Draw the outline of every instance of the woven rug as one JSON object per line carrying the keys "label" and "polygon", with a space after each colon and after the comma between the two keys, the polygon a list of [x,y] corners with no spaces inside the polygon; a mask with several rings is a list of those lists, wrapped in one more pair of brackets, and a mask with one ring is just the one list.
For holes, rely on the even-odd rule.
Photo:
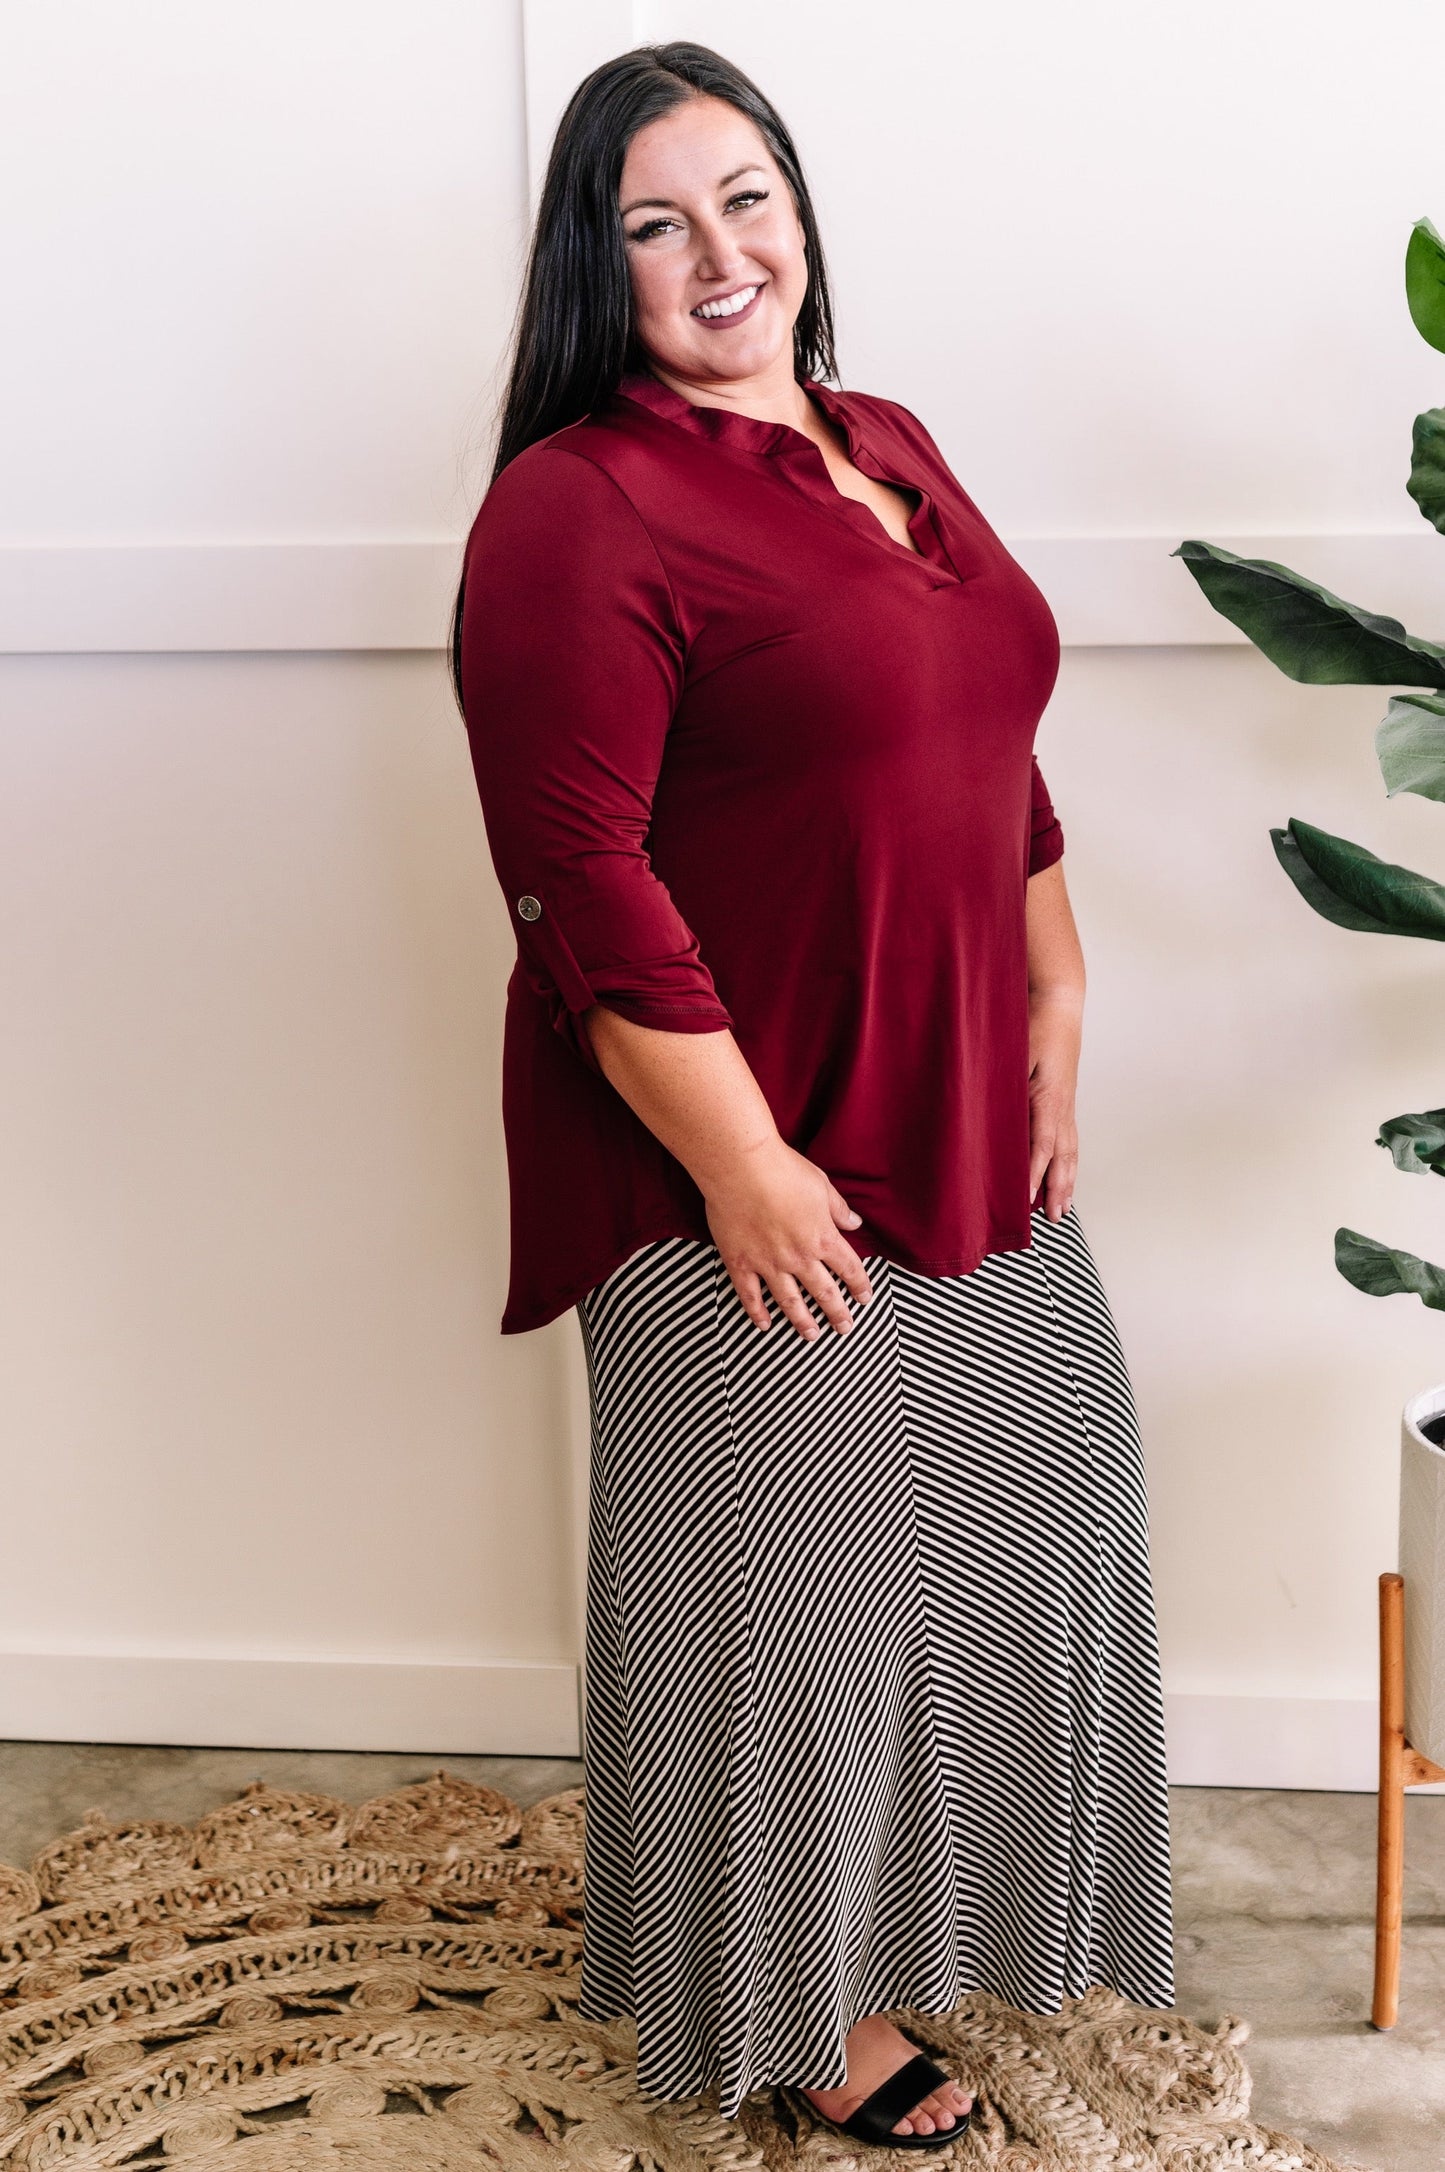
{"label": "woven rug", "polygon": [[[591,2026],[576,2015],[581,1936],[583,1790],[563,1791],[524,1811],[501,1795],[443,1775],[360,1806],[257,1784],[195,1825],[110,1823],[101,1812],[42,1851],[29,1872],[0,1865],[0,2168],[30,2172],[152,2166],[177,2172],[731,2172],[918,2164],[918,2155],[867,2149],[793,2115],[780,2091],[758,2089],[733,2122],[717,2116],[715,2094],[663,2105],[636,2090],[630,2020]],[[1227,2016],[1212,2030],[1095,1988],[1054,2017],[1025,2016],[978,1992],[947,2016],[894,2015],[978,2096],[970,2127],[930,2164],[1011,2172],[1235,2172],[1344,2172],[1306,2146],[1250,2123],[1245,2023]]]}

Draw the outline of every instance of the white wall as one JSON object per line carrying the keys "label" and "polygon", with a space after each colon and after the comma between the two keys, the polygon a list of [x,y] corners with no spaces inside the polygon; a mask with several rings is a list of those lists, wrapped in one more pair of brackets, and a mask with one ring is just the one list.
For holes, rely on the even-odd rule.
{"label": "white wall", "polygon": [[15,337],[4,343],[22,413],[8,406],[3,537],[24,542],[400,538],[452,531],[468,512],[478,469],[458,473],[512,309],[525,187],[519,22],[514,7],[425,0],[402,7],[385,0],[256,0],[241,12],[190,6],[183,0],[60,0],[54,8],[10,11],[0,89],[0,140],[7,168],[4,275]]}
{"label": "white wall", "polygon": [[1025,0],[1013,9],[904,0],[882,12],[868,0],[812,0],[780,9],[766,0],[640,0],[644,33],[710,43],[751,72],[784,113],[820,196],[847,376],[901,398],[934,421],[977,496],[1020,535],[1178,534],[1241,527],[1256,530],[1398,528],[1419,520],[1401,493],[1414,408],[1439,400],[1441,369],[1402,308],[1402,260],[1409,224],[1425,211],[1441,218],[1439,141],[1411,122],[1417,88],[1445,58],[1445,26],[1431,0],[1384,0],[1364,34],[1347,0],[1216,0],[1206,9],[1136,0]]}
{"label": "white wall", "polygon": [[[26,1657],[8,1668],[8,1729],[80,1728],[66,1699],[94,1696],[89,1657],[143,1654],[194,1659],[201,1713],[174,1712],[181,1738],[236,1739],[213,1663],[270,1660],[281,1669],[271,1719],[301,1737],[336,1726],[335,1698],[357,1696],[354,1666],[456,1664],[441,1748],[466,1748],[499,1699],[510,1728],[524,1688],[528,1747],[569,1740],[576,1713],[563,1385],[544,1341],[494,1335],[504,1293],[506,1201],[494,1103],[500,1056],[497,980],[511,930],[478,846],[466,742],[433,657],[11,657],[0,670],[0,924],[5,925],[4,1258],[6,1504],[0,1646]],[[425,1684],[367,1677],[383,1737]],[[110,1678],[83,1731],[106,1731]],[[67,1687],[34,1661],[64,1654]]]}
{"label": "white wall", "polygon": [[1400,269],[1411,220],[1445,217],[1438,160],[1407,107],[1445,45],[1434,4],[1386,4],[1363,40],[1344,2],[996,9],[842,4],[579,4],[255,7],[241,26],[157,0],[123,11],[77,1],[13,25],[0,128],[28,217],[10,222],[1,273],[26,339],[0,346],[6,488],[0,508],[0,1001],[5,1002],[4,1477],[0,1732],[559,1751],[575,1746],[580,1365],[573,1323],[503,1340],[504,1174],[495,1104],[501,995],[512,949],[438,652],[536,182],[557,111],[586,66],[642,37],[695,36],[748,67],[789,118],[816,189],[838,295],[843,379],[914,405],[1052,599],[1069,648],[1038,745],[1060,810],[1090,971],[1079,1203],[1120,1322],[1144,1417],[1176,1778],[1368,1786],[1377,1573],[1394,1565],[1398,1405],[1445,1370],[1445,1327],[1413,1302],[1370,1303],[1333,1271],[1338,1222],[1441,1257],[1439,1187],[1400,1179],[1371,1140],[1381,1118],[1443,1098],[1445,1035],[1438,950],[1347,936],[1311,916],[1274,865],[1267,827],[1297,813],[1414,865],[1445,866],[1437,807],[1384,797],[1370,742],[1382,694],[1290,686],[1206,608],[1171,549],[1190,534],[1280,557],[1438,637],[1445,552],[1403,494],[1413,413],[1445,397],[1445,368],[1408,325]]}
{"label": "white wall", "polygon": [[4,630],[0,669],[0,931],[4,1520],[0,1530],[0,1733],[561,1751],[576,1745],[578,1632],[565,1333],[502,1341],[506,1182],[496,1104],[509,924],[487,862],[465,743],[438,654],[463,533],[483,478],[493,374],[514,304],[527,203],[520,21],[512,7],[259,4],[238,17],[152,0],[118,11],[97,0],[19,16],[8,25],[0,140],[6,162],[3,282],[13,334],[0,344]]}

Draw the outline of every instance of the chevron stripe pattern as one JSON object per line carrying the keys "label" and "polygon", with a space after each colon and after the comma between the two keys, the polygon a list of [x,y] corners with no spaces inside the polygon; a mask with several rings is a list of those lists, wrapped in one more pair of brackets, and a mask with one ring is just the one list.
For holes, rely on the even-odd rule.
{"label": "chevron stripe pattern", "polygon": [[663,2100],[694,2096],[716,2081],[724,2117],[763,2084],[842,2085],[847,2031],[869,2012],[949,2012],[970,1989],[1042,2015],[1100,1983],[1149,2008],[1174,2004],[1172,1901],[1162,1699],[1141,1442],[1126,1361],[1076,1207],[1055,1222],[1035,1209],[1029,1248],[991,1254],[969,1275],[929,1277],[870,1256],[871,1303],[850,1302],[855,1328],[805,1343],[779,1312],[765,1333],[746,1318],[715,1245],[677,1236],[645,1244],[579,1303],[592,1424],[587,1615],[585,1917],[579,2009],[585,2019],[636,2017],[639,2086]]}

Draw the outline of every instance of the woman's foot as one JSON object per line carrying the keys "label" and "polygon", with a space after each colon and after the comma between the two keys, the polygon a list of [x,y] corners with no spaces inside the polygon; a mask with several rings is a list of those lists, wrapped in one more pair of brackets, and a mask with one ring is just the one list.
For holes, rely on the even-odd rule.
{"label": "woman's foot", "polygon": [[[862,2102],[919,2052],[918,2047],[881,2015],[871,2015],[858,2022],[845,2038],[847,2081],[839,2089],[803,2089],[803,2093],[827,2119],[840,2124],[850,2118]],[[955,2125],[972,2106],[973,2097],[951,2081],[925,2097],[892,2127],[898,2134],[943,2132]]]}

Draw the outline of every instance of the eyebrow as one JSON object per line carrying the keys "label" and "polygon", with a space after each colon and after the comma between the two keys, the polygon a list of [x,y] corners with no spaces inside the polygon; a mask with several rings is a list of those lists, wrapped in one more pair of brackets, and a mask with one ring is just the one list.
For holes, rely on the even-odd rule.
{"label": "eyebrow", "polygon": [[[644,208],[678,209],[678,205],[671,199],[638,199],[623,208],[620,215],[625,218]],[[765,169],[751,161],[724,176],[717,185],[719,189],[726,187],[747,172],[765,173]]]}

